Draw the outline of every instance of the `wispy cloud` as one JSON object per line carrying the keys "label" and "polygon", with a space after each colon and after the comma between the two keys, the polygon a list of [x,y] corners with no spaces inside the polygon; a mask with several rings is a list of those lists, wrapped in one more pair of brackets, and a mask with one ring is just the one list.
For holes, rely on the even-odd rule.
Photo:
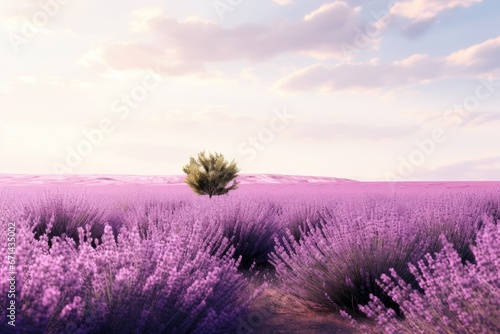
{"label": "wispy cloud", "polygon": [[298,70],[276,82],[275,87],[283,91],[294,91],[317,90],[333,92],[345,90],[364,90],[413,85],[438,79],[454,77],[475,77],[483,75],[497,74],[500,69],[498,61],[500,57],[500,37],[498,37],[456,52],[446,57],[435,57],[424,54],[417,54],[402,60],[389,63],[384,63],[376,59],[368,62],[343,64],[331,66],[323,64],[317,64]]}
{"label": "wispy cloud", "polygon": [[419,179],[438,180],[475,180],[479,181],[496,180],[500,180],[500,157],[491,157],[487,158],[470,160],[465,160],[420,172],[416,175]]}
{"label": "wispy cloud", "polygon": [[[265,60],[285,54],[298,53],[336,57],[342,57],[341,43],[351,43],[355,36],[355,30],[361,23],[359,7],[353,7],[342,1],[325,4],[303,17],[302,21],[276,21],[270,24],[245,24],[232,28],[225,28],[214,22],[198,19],[180,20],[161,15],[158,11],[148,10],[136,12],[134,19],[134,28],[150,32],[154,38],[154,42],[132,41],[111,43],[93,51],[88,63],[95,65],[100,62],[115,70],[122,70],[144,68],[153,63],[162,63],[168,74],[177,75],[202,70],[205,63],[212,63],[243,60],[253,62]],[[141,19],[137,21],[137,12]]]}
{"label": "wispy cloud", "polygon": [[482,0],[453,0],[449,1],[435,0],[410,0],[396,2],[389,10],[391,16],[402,18],[403,22],[400,22],[400,27],[402,34],[411,39],[414,39],[420,36],[428,30],[439,21],[439,15],[443,12],[460,8],[466,8],[482,2]]}
{"label": "wispy cloud", "polygon": [[344,122],[331,122],[325,123],[299,122],[291,133],[298,139],[306,139],[318,141],[329,141],[333,139],[344,139],[350,141],[364,140],[375,141],[380,141],[407,137],[411,137],[420,128],[417,126],[372,126],[360,124]]}
{"label": "wispy cloud", "polygon": [[294,2],[291,0],[272,0],[274,4],[275,3],[279,5],[288,5]]}
{"label": "wispy cloud", "polygon": [[412,0],[406,1],[398,2],[391,7],[391,13],[400,16],[418,21],[424,21],[435,18],[441,12],[460,7],[465,8],[481,2],[483,0],[450,0],[446,1],[438,0]]}
{"label": "wispy cloud", "polygon": [[468,117],[464,119],[463,126],[472,127],[479,127],[488,124],[495,123],[499,121],[500,121],[500,112],[494,112],[488,111],[490,112],[479,112],[471,113]]}

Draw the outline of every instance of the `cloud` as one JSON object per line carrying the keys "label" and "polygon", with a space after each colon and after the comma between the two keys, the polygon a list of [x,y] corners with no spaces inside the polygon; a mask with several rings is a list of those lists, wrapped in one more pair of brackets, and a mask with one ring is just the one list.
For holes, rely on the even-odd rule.
{"label": "cloud", "polygon": [[246,68],[241,71],[240,76],[242,78],[246,80],[251,80],[249,81],[257,82],[261,79],[259,77],[255,72],[255,68],[251,67],[250,68]]}
{"label": "cloud", "polygon": [[389,63],[381,63],[376,59],[368,62],[356,63],[346,63],[333,66],[322,64],[316,64],[300,69],[276,82],[273,88],[287,92],[293,92],[309,90],[317,90],[331,92],[346,90],[376,90],[387,87],[397,87],[423,83],[442,78],[459,77],[475,77],[485,75],[498,75],[500,68],[498,61],[500,57],[500,37],[498,37],[456,52],[446,57],[434,57],[424,54],[416,54],[402,60]]}
{"label": "cloud", "polygon": [[[107,68],[122,70],[144,68],[159,62],[169,69],[171,74],[180,74],[203,70],[205,64],[229,61],[244,61],[255,62],[270,59],[286,53],[297,53],[335,57],[342,57],[342,43],[352,43],[356,35],[356,29],[362,22],[359,16],[360,8],[351,6],[341,0],[321,6],[297,22],[279,21],[269,24],[246,24],[231,28],[225,28],[216,23],[197,19],[181,20],[170,18],[160,14],[155,8],[134,12],[134,29],[150,33],[152,38],[141,37],[141,41],[133,41],[114,43],[103,46],[98,52],[94,50],[88,54],[93,55],[93,66],[100,69]],[[95,57],[96,52],[100,55],[100,60]]]}
{"label": "cloud", "polygon": [[227,134],[232,133],[241,135],[242,128],[257,126],[261,123],[261,119],[257,117],[238,113],[226,106],[222,105],[211,105],[196,113],[189,113],[174,109],[164,113],[157,114],[149,119],[138,120],[123,126],[127,127],[124,131],[132,133],[137,128],[141,128],[148,129],[148,136],[156,134],[164,134],[167,129],[169,134],[178,133],[188,134],[195,133],[202,137],[209,137],[222,132]]}
{"label": "cloud", "polygon": [[403,35],[410,39],[414,39],[420,36],[428,30],[436,23],[436,19],[434,18],[431,18],[423,20],[419,21],[416,21],[402,28],[402,31]]}
{"label": "cloud", "polygon": [[0,79],[0,94],[7,93],[10,91],[10,84],[7,80],[3,79]]}
{"label": "cloud", "polygon": [[467,8],[477,3],[481,3],[483,0],[453,0],[449,1],[435,0],[409,0],[411,1],[399,2],[392,5],[389,9],[389,15],[402,18],[402,27],[400,28],[403,35],[410,39],[416,39],[438,22],[438,15],[442,12],[458,8]]}
{"label": "cloud", "polygon": [[104,152],[113,154],[116,157],[121,157],[137,161],[138,166],[145,164],[154,163],[158,164],[161,156],[168,156],[170,160],[175,160],[188,159],[186,152],[190,151],[189,145],[177,144],[174,145],[166,143],[160,143],[158,144],[150,142],[143,142],[128,140],[118,142],[112,141],[101,148]]}
{"label": "cloud", "polygon": [[148,20],[155,17],[162,15],[163,11],[162,7],[145,7],[140,9],[139,9],[132,12],[133,19],[130,25],[131,31],[136,32],[145,32],[149,30],[148,24]]}
{"label": "cloud", "polygon": [[463,70],[472,74],[477,73],[484,73],[498,69],[499,67],[498,59],[500,59],[500,37],[491,39],[484,42],[456,52],[447,57],[447,62],[452,66],[463,67]]}
{"label": "cloud", "polygon": [[198,62],[184,60],[173,51],[169,52],[160,46],[141,42],[127,42],[125,43],[114,43],[103,46],[89,52],[81,59],[81,63],[99,72],[135,70],[151,70],[159,74],[173,76],[195,74],[209,76],[213,76],[217,74],[207,72],[202,63]]}
{"label": "cloud", "polygon": [[15,1],[17,2],[4,3],[0,6],[3,10],[4,14],[3,18],[21,17],[25,17],[30,20],[34,13],[38,12],[42,8],[41,5],[36,2],[32,1]]}
{"label": "cloud", "polygon": [[275,3],[279,5],[288,5],[293,3],[293,1],[291,0],[273,0],[273,3]]}
{"label": "cloud", "polygon": [[323,124],[301,122],[293,131],[293,135],[301,140],[310,139],[324,141],[334,139],[348,139],[350,142],[352,139],[361,140],[366,140],[375,141],[399,138],[410,136],[416,132],[419,128],[418,126],[371,126],[367,125],[342,122],[338,122],[322,123]]}
{"label": "cloud", "polygon": [[418,175],[418,179],[437,180],[463,180],[486,181],[500,180],[500,157],[491,157],[487,158],[474,160],[466,160],[447,165],[442,166],[435,169],[420,172]]}
{"label": "cloud", "polygon": [[474,127],[478,127],[484,125],[486,125],[500,121],[500,112],[475,112],[467,116],[464,120],[463,126]]}
{"label": "cloud", "polygon": [[482,0],[450,0],[446,1],[440,0],[413,0],[409,1],[396,3],[390,8],[390,12],[395,15],[415,20],[416,21],[426,21],[434,18],[441,12],[459,7],[466,8],[478,3],[482,2]]}

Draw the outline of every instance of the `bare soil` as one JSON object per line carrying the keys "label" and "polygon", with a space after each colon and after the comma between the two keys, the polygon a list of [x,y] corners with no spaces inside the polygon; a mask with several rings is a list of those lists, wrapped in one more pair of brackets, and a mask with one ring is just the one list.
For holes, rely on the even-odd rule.
{"label": "bare soil", "polygon": [[252,312],[246,321],[240,323],[238,334],[248,333],[259,334],[348,334],[357,332],[351,325],[348,320],[344,319],[338,314],[321,312],[318,310],[314,310],[314,306],[302,301],[297,300],[291,296],[284,295],[272,288],[269,288],[252,303]]}

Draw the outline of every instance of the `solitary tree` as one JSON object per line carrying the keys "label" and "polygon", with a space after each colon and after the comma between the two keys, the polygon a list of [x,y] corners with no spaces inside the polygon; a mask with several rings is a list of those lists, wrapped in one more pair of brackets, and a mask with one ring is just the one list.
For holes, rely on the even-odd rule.
{"label": "solitary tree", "polygon": [[[209,195],[210,199],[214,195],[221,195],[226,194],[231,190],[237,189],[238,182],[234,180],[238,175],[236,174],[240,171],[234,161],[230,162],[226,161],[223,155],[218,153],[210,153],[207,157],[203,151],[198,154],[198,159],[190,158],[190,163],[183,168],[183,170],[187,175],[185,182],[199,195]],[[228,184],[233,181],[229,187]]]}

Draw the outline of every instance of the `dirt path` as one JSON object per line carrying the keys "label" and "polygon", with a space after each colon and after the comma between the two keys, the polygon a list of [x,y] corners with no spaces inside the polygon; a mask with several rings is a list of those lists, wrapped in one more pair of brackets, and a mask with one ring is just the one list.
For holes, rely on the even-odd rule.
{"label": "dirt path", "polygon": [[253,311],[247,320],[240,323],[238,334],[248,333],[259,334],[345,334],[356,333],[347,320],[343,319],[340,315],[332,314],[326,314],[312,311],[291,297],[282,294],[271,288],[269,288],[253,302]]}

